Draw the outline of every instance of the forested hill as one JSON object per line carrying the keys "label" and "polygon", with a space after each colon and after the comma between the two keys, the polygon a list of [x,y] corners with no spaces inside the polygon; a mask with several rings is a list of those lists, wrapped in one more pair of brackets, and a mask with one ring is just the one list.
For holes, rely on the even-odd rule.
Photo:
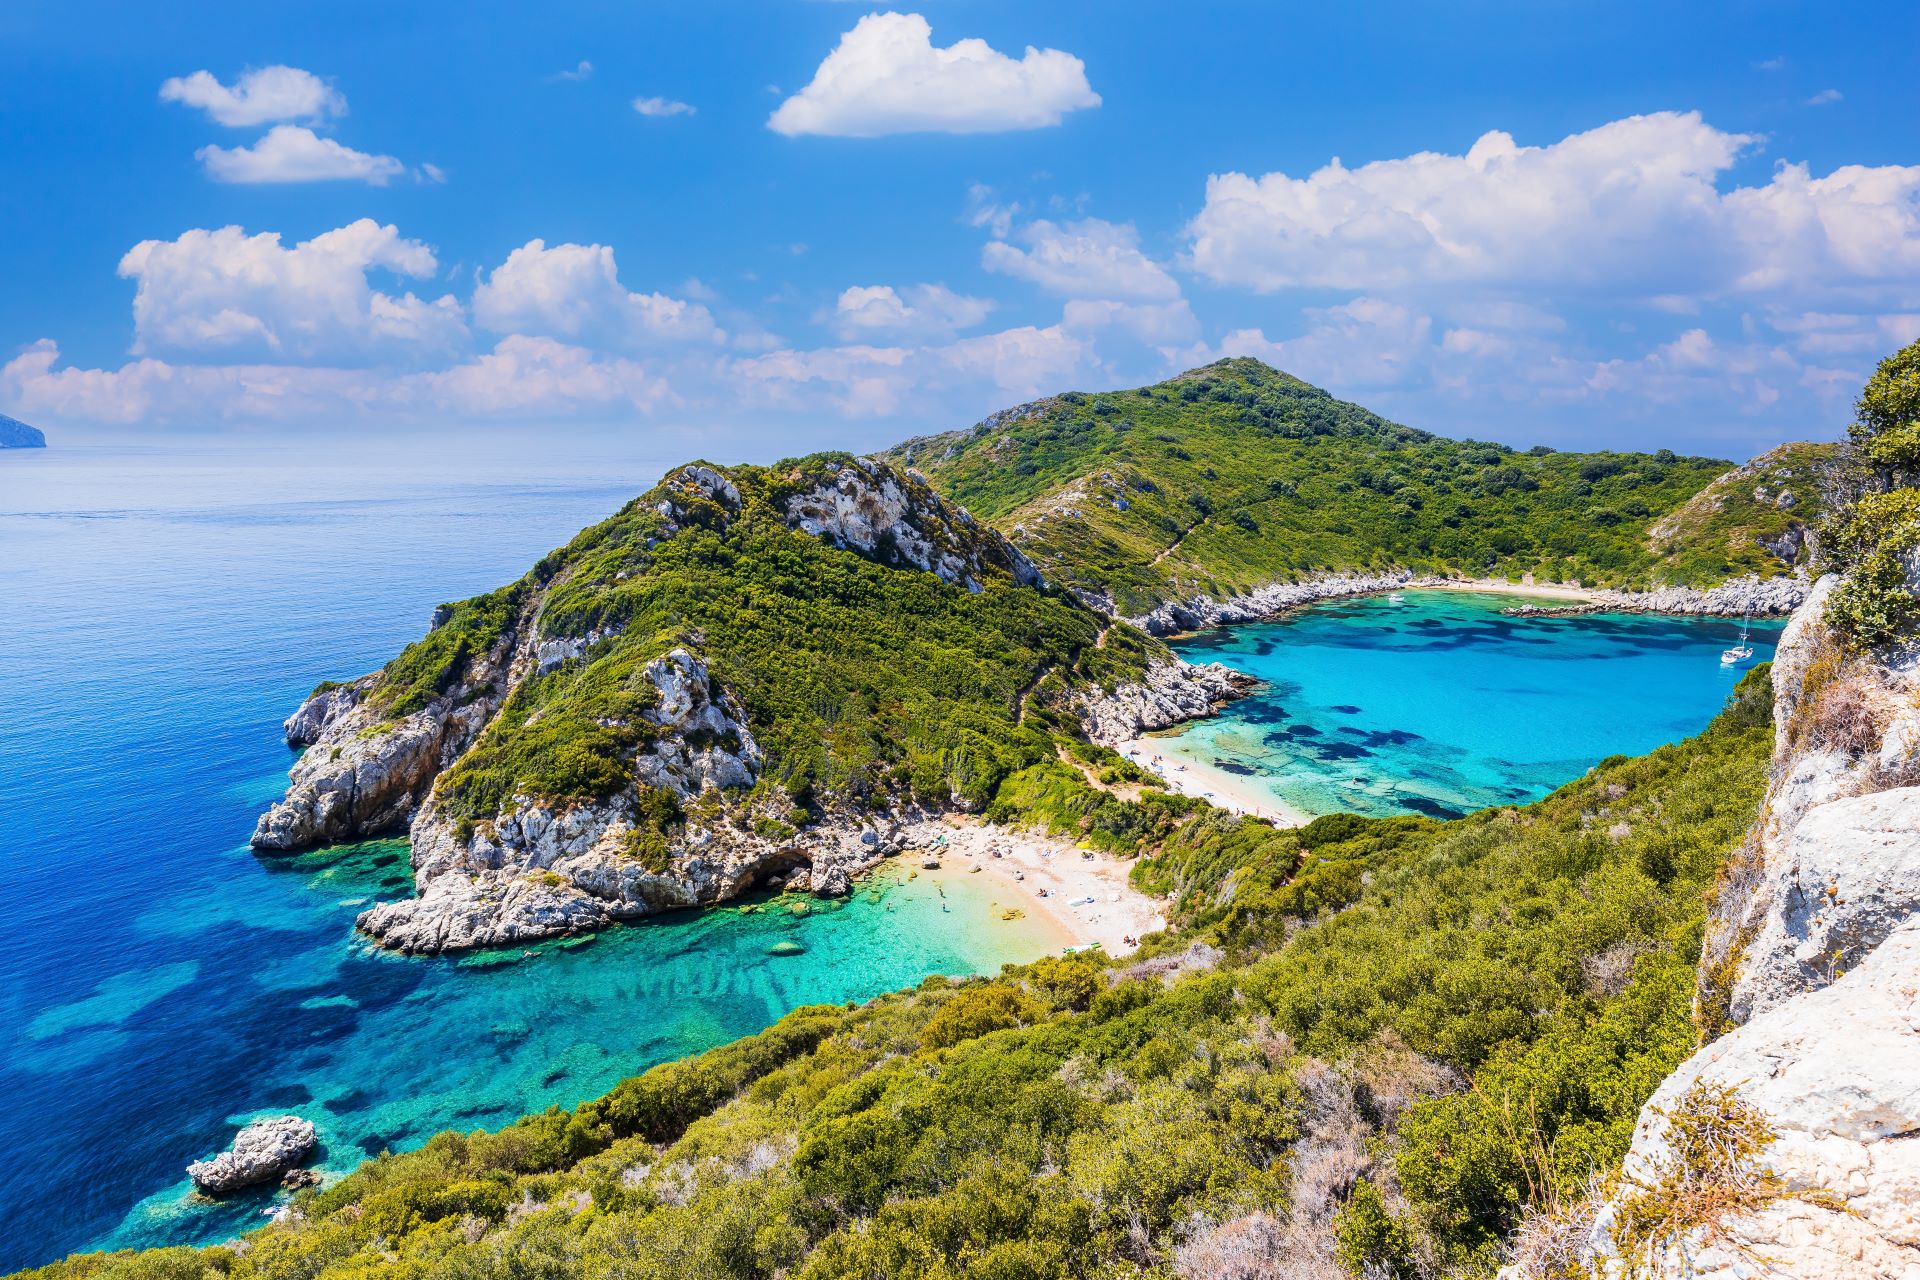
{"label": "forested hill", "polygon": [[1117,614],[1137,615],[1163,602],[1202,595],[1223,598],[1264,585],[1339,570],[1390,567],[1471,575],[1520,575],[1598,585],[1709,584],[1740,573],[1785,573],[1792,563],[1760,540],[1798,555],[1798,533],[1817,504],[1816,487],[1802,474],[1788,505],[1753,510],[1759,523],[1697,518],[1661,526],[1678,534],[1655,545],[1653,528],[1734,468],[1728,461],[1660,453],[1567,453],[1445,438],[1397,424],[1251,358],[1222,360],[1150,387],[1098,393],[1069,392],[994,414],[973,428],[907,441],[890,454],[924,473],[936,489],[1001,529],[1055,581],[1106,596]]}

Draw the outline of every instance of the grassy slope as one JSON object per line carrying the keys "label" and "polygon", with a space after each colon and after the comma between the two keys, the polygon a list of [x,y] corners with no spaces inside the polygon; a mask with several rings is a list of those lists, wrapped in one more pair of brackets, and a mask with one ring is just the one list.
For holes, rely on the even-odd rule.
{"label": "grassy slope", "polygon": [[[917,570],[894,568],[788,528],[778,503],[818,480],[833,459],[822,457],[727,471],[744,499],[738,514],[688,496],[669,481],[582,533],[511,587],[452,606],[449,620],[391,661],[372,696],[397,715],[458,684],[470,654],[486,651],[525,606],[537,605],[541,635],[579,636],[614,630],[579,659],[519,685],[471,751],[441,777],[436,794],[454,817],[487,820],[518,792],[560,801],[613,794],[631,782],[629,760],[651,731],[641,714],[655,696],[643,668],[676,645],[688,646],[738,696],[768,762],[753,810],[775,822],[802,809],[864,804],[888,794],[983,806],[1009,774],[1055,756],[1056,741],[1074,737],[1070,719],[1021,711],[1037,674],[1052,673],[1040,693],[1059,707],[1073,686],[1107,685],[1137,674],[1160,645],[1128,627],[1116,627],[1097,645],[1106,621],[1063,594],[1018,586],[1006,572],[989,572],[977,594]],[[673,532],[656,506],[670,494],[682,505],[681,527]]]}
{"label": "grassy slope", "polygon": [[[1168,965],[1193,941],[1208,942],[1212,964],[1169,978],[1084,958],[1044,961],[989,980],[941,981],[855,1007],[803,1008],[761,1034],[629,1080],[596,1102],[527,1119],[497,1134],[441,1135],[420,1151],[375,1160],[338,1185],[298,1197],[305,1222],[261,1229],[239,1247],[80,1257],[36,1273],[45,1277],[584,1277],[970,1277],[1167,1276],[1177,1247],[1203,1248],[1291,1207],[1300,1242],[1329,1236],[1344,1260],[1410,1275],[1418,1259],[1484,1275],[1524,1205],[1567,1190],[1623,1152],[1636,1107],[1693,1043],[1687,1008],[1706,885],[1755,812],[1771,739],[1769,686],[1757,671],[1702,736],[1634,760],[1615,758],[1536,805],[1449,821],[1331,817],[1289,834],[1207,811],[1168,831],[1160,814],[1139,818],[1154,850],[1140,875],[1182,890],[1178,930],[1148,948]],[[1018,784],[1056,809],[1072,803],[1069,783],[1037,767]],[[1452,1072],[1466,1077],[1465,1090],[1435,1090]],[[1395,1096],[1428,1095],[1400,1113]]]}
{"label": "grassy slope", "polygon": [[[1767,575],[1778,572],[1783,563],[1806,564],[1810,549],[1804,535],[1825,517],[1824,474],[1836,467],[1840,446],[1826,443],[1790,443],[1779,447],[1720,478],[1651,528],[1648,545],[1657,558],[1656,574],[1677,582],[1700,582],[1747,574]],[[1790,562],[1776,552],[1794,551]]]}
{"label": "grassy slope", "polygon": [[1059,395],[966,430],[909,441],[890,455],[923,470],[937,489],[1005,530],[1052,578],[1112,595],[1121,613],[1135,615],[1162,601],[1200,594],[1222,596],[1326,571],[1390,566],[1473,575],[1519,575],[1610,585],[1718,581],[1727,566],[1779,573],[1788,566],[1741,543],[1739,529],[1699,526],[1703,535],[1736,543],[1655,556],[1647,547],[1649,526],[1692,498],[1732,464],[1671,454],[1518,452],[1495,444],[1450,440],[1398,425],[1251,359],[1230,359],[1138,390]]}

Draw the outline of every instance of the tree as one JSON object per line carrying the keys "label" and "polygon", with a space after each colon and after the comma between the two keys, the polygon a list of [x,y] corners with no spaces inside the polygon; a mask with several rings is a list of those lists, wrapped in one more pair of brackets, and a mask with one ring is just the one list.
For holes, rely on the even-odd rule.
{"label": "tree", "polygon": [[1850,438],[1888,488],[1912,484],[1920,475],[1920,340],[1884,359],[1865,385],[1856,407],[1856,420],[1850,428]]}

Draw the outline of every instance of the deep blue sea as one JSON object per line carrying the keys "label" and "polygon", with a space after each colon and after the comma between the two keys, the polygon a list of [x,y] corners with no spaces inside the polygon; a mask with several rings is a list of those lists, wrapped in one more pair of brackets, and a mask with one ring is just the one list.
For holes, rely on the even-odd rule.
{"label": "deep blue sea", "polygon": [[[466,448],[440,456],[278,449],[251,442],[219,448],[70,448],[0,452],[0,1044],[0,1271],[48,1261],[81,1248],[215,1241],[257,1224],[268,1193],[210,1206],[190,1200],[184,1165],[226,1145],[236,1124],[261,1112],[298,1112],[319,1124],[329,1170],[421,1142],[440,1128],[496,1126],[530,1111],[581,1102],[647,1065],[753,1032],[800,1003],[866,998],[934,974],[984,971],[1040,953],[1030,925],[1002,923],[966,884],[881,879],[844,904],[800,916],[776,909],[690,915],[479,961],[394,958],[355,941],[351,920],[369,900],[410,892],[405,844],[394,840],[290,859],[261,860],[245,846],[256,815],[280,790],[290,758],[278,726],[317,680],[369,671],[423,631],[435,603],[496,587],[649,485],[674,458],[489,456]],[[806,954],[772,959],[768,946],[798,940]]]}
{"label": "deep blue sea", "polygon": [[1782,623],[1756,620],[1751,629],[1752,660],[1722,667],[1719,655],[1740,636],[1741,621],[1619,614],[1539,618],[1506,616],[1501,609],[1527,601],[1514,595],[1410,589],[1399,603],[1381,595],[1317,605],[1275,620],[1191,637],[1174,646],[1192,661],[1220,661],[1266,682],[1257,694],[1168,737],[1166,744],[1198,767],[1237,775],[1233,785],[1260,791],[1296,812],[1455,816],[1484,807],[1537,800],[1612,754],[1639,754],[1700,731],[1723,704],[1741,674],[1771,657]]}

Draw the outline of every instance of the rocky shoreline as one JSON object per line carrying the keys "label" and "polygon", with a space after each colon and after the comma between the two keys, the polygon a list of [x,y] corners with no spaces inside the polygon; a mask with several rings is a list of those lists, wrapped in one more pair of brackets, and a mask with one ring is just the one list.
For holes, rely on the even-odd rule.
{"label": "rocky shoreline", "polygon": [[1247,695],[1259,683],[1254,678],[1220,664],[1193,664],[1175,660],[1150,666],[1143,682],[1121,686],[1103,695],[1083,698],[1075,704],[1091,741],[1111,748],[1151,731],[1163,729],[1210,714],[1225,703]]}
{"label": "rocky shoreline", "polygon": [[[1416,577],[1411,571],[1400,570],[1374,575],[1337,575],[1295,583],[1277,583],[1222,600],[1200,597],[1162,604],[1147,613],[1123,619],[1161,638],[1224,626],[1271,620],[1297,608],[1330,600],[1378,594],[1401,589],[1481,587],[1495,594],[1512,585],[1447,577]],[[1673,586],[1641,591],[1581,587],[1577,584],[1540,584],[1542,588],[1562,589],[1583,599],[1564,604],[1523,604],[1501,610],[1511,616],[1552,617],[1614,612],[1703,616],[1786,616],[1806,598],[1811,584],[1802,576],[1763,579],[1750,576],[1703,588]],[[1090,600],[1095,607],[1108,606],[1105,600]]]}
{"label": "rocky shoreline", "polygon": [[1161,604],[1147,613],[1123,619],[1158,638],[1215,627],[1270,619],[1291,609],[1326,600],[1388,591],[1415,584],[1411,571],[1399,570],[1377,575],[1337,575],[1295,583],[1273,583],[1249,593],[1220,600],[1203,597]]}
{"label": "rocky shoreline", "polygon": [[1762,579],[1751,577],[1730,580],[1707,589],[1684,587],[1664,587],[1645,592],[1594,589],[1583,592],[1592,597],[1589,601],[1564,605],[1520,605],[1501,610],[1506,615],[1537,617],[1572,616],[1602,613],[1628,613],[1728,617],[1789,615],[1808,598],[1812,585],[1802,576]]}

